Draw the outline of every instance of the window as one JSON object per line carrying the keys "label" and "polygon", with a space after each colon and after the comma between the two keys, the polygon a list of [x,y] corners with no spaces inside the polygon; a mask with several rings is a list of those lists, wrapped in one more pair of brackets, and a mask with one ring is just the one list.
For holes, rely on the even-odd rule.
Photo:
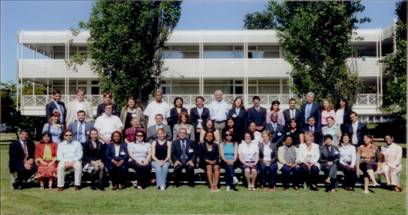
{"label": "window", "polygon": [[215,58],[244,58],[243,47],[242,45],[233,46],[235,45],[221,45],[223,46],[217,45],[205,45],[204,48],[204,58],[210,58],[208,59]]}
{"label": "window", "polygon": [[248,58],[279,58],[280,56],[280,50],[278,45],[250,45],[252,46],[248,46]]}
{"label": "window", "polygon": [[198,45],[196,46],[168,46],[164,47],[162,51],[161,50],[161,55],[163,59],[190,59],[199,58],[199,49]]}

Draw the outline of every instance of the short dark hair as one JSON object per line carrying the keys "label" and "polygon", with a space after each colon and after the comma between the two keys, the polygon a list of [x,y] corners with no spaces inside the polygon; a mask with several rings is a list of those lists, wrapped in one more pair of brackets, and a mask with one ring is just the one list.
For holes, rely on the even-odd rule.
{"label": "short dark hair", "polygon": [[205,101],[204,97],[202,96],[197,96],[195,99],[196,103],[198,99],[200,99],[204,101]]}
{"label": "short dark hair", "polygon": [[103,97],[109,96],[107,97],[112,98],[112,93],[110,91],[106,91],[103,93]]}
{"label": "short dark hair", "polygon": [[332,135],[328,134],[324,135],[324,140],[329,139],[333,140],[333,139]]}
{"label": "short dark hair", "polygon": [[349,115],[351,116],[353,113],[355,116],[359,116],[358,115],[356,112],[352,111],[351,111]]}
{"label": "short dark hair", "polygon": [[176,106],[176,102],[177,100],[181,100],[183,106],[184,102],[184,101],[182,97],[176,97],[173,102],[173,105]]}
{"label": "short dark hair", "polygon": [[86,114],[87,113],[83,110],[79,110],[78,112],[77,110],[77,114],[82,113]]}
{"label": "short dark hair", "polygon": [[252,101],[257,100],[261,100],[259,96],[253,96]]}
{"label": "short dark hair", "polygon": [[296,99],[294,98],[290,98],[289,100],[289,104],[291,101],[295,101],[296,103]]}
{"label": "short dark hair", "polygon": [[274,100],[274,102],[273,100],[271,104],[273,105],[277,104],[280,105],[280,101],[276,100]]}
{"label": "short dark hair", "polygon": [[52,95],[61,94],[60,90],[56,89],[55,88],[52,92]]}

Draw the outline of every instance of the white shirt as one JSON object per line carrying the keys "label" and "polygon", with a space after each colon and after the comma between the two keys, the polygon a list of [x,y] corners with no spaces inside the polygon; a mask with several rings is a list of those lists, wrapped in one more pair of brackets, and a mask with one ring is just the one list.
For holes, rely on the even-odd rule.
{"label": "white shirt", "polygon": [[356,123],[352,123],[352,128],[353,132],[352,137],[352,142],[355,146],[356,145],[358,144],[357,131],[358,125],[358,121],[354,122]]}
{"label": "white shirt", "polygon": [[335,114],[335,120],[336,124],[339,124],[340,125],[344,123],[343,121],[344,119],[344,109],[338,109]]}
{"label": "white shirt", "polygon": [[83,153],[82,144],[77,141],[73,140],[69,143],[66,141],[64,141],[58,145],[57,150],[57,160],[61,162],[72,161],[79,161],[82,159]]}
{"label": "white shirt", "polygon": [[271,161],[271,157],[270,155],[272,152],[272,148],[271,150],[270,145],[264,145],[263,152],[264,157],[263,158],[264,161]]}
{"label": "white shirt", "polygon": [[356,149],[354,145],[348,144],[349,145],[339,147],[340,154],[340,158],[339,160],[340,164],[341,164],[349,166],[354,167],[356,162]]}
{"label": "white shirt", "polygon": [[130,157],[138,162],[142,162],[141,161],[146,159],[151,149],[151,144],[149,143],[143,143],[145,144],[137,143],[129,143],[127,147],[128,147],[128,152]]}
{"label": "white shirt", "polygon": [[238,152],[241,157],[241,155],[243,156],[243,160],[248,162],[254,162],[256,158],[256,156],[259,152],[259,149],[257,144],[253,142],[252,142],[249,144],[244,141],[242,141],[238,148]]}
{"label": "white shirt", "polygon": [[111,136],[111,135],[114,131],[118,129],[122,129],[123,125],[119,117],[115,115],[107,116],[104,112],[102,115],[97,118],[95,122],[94,127],[99,130],[99,133],[105,138],[109,140],[110,140]]}
{"label": "white shirt", "polygon": [[148,117],[148,126],[146,127],[149,127],[155,124],[155,116],[158,114],[162,114],[163,116],[163,123],[166,124],[167,124],[167,119],[170,115],[170,107],[167,103],[163,101],[160,103],[159,103],[156,101],[151,101],[147,106],[144,112],[144,115]]}
{"label": "white shirt", "polygon": [[120,153],[120,144],[116,144],[114,145],[115,153],[115,157],[119,157]]}
{"label": "white shirt", "polygon": [[69,124],[77,120],[77,113],[80,109],[81,110],[85,111],[87,120],[90,120],[92,117],[93,116],[90,102],[86,101],[87,100],[81,101],[75,100],[71,102],[70,101],[67,112],[67,124]]}
{"label": "white shirt", "polygon": [[209,108],[211,119],[217,121],[224,121],[227,119],[227,115],[229,110],[229,105],[224,101],[220,101],[220,102],[215,100],[208,106]]}
{"label": "white shirt", "polygon": [[306,143],[302,143],[299,145],[298,154],[298,159],[299,163],[310,163],[319,166],[318,163],[320,156],[320,152],[319,145],[315,143],[312,143],[312,146],[310,152],[307,148],[307,147]]}

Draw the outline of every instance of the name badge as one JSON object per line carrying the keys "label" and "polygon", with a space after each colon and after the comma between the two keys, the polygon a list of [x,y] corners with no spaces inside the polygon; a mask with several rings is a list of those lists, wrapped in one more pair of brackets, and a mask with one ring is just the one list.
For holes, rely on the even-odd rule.
{"label": "name badge", "polygon": [[130,116],[132,116],[132,118],[138,117],[136,116],[138,115],[134,113]]}
{"label": "name badge", "polygon": [[233,114],[232,117],[235,118],[237,117],[237,114]]}
{"label": "name badge", "polygon": [[193,153],[194,151],[194,150],[190,148],[188,151],[188,153]]}
{"label": "name badge", "polygon": [[89,135],[90,133],[90,131],[86,131],[86,135]]}
{"label": "name badge", "polygon": [[196,120],[199,122],[197,123],[200,123],[204,121],[201,119]]}
{"label": "name badge", "polygon": [[280,132],[278,132],[277,135],[280,136],[283,134]]}
{"label": "name badge", "polygon": [[126,152],[122,151],[121,150],[120,155],[124,156],[122,155],[125,155],[125,153]]}

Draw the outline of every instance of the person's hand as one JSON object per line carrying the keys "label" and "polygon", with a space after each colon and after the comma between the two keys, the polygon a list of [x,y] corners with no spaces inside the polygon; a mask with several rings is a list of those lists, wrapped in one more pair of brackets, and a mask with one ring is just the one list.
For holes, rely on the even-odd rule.
{"label": "person's hand", "polygon": [[73,166],[72,162],[70,160],[69,162],[65,162],[64,167],[65,165],[66,170],[68,168],[72,168]]}
{"label": "person's hand", "polygon": [[176,162],[175,160],[174,166],[182,165],[181,164],[181,162],[177,160]]}
{"label": "person's hand", "polygon": [[194,166],[194,164],[191,160],[187,162],[187,165]]}
{"label": "person's hand", "polygon": [[196,133],[200,133],[201,132],[201,128],[196,128]]}
{"label": "person's hand", "polygon": [[332,161],[328,161],[327,164],[331,166],[333,163]]}
{"label": "person's hand", "polygon": [[120,160],[119,162],[118,160],[118,166],[117,164],[118,167],[122,165],[124,162],[124,160]]}
{"label": "person's hand", "polygon": [[56,161],[57,160],[53,160],[47,164],[49,165],[47,166],[51,166],[55,165]]}
{"label": "person's hand", "polygon": [[24,163],[24,167],[26,170],[30,170],[32,168],[32,164],[30,164],[27,162]]}
{"label": "person's hand", "polygon": [[26,161],[28,164],[33,164],[34,162],[35,161],[31,158]]}
{"label": "person's hand", "polygon": [[160,160],[159,162],[160,166],[163,166],[165,162],[164,160]]}

